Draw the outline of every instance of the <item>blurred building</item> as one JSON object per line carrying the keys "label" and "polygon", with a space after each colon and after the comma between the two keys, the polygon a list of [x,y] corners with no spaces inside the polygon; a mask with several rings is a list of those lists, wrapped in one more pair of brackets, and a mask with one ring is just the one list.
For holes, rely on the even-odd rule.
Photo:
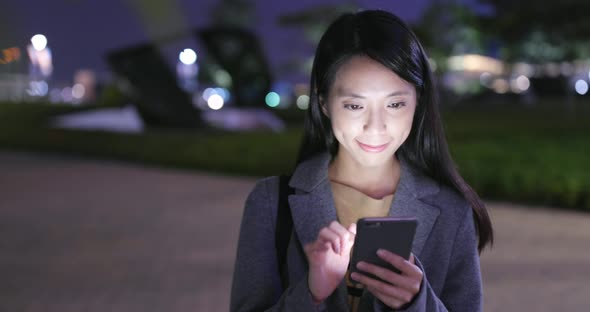
{"label": "blurred building", "polygon": [[0,52],[0,100],[8,100],[13,101],[22,100],[26,94],[29,83],[28,74],[25,66],[26,62],[23,56],[22,50],[18,47],[11,47],[3,48]]}

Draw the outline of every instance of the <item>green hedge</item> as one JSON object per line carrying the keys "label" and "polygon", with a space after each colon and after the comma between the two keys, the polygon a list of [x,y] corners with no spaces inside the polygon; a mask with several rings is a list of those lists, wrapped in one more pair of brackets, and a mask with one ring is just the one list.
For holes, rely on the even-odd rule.
{"label": "green hedge", "polygon": [[[590,118],[588,114],[558,114],[551,112],[516,111],[446,112],[445,119],[451,151],[462,175],[484,198],[489,198],[576,208],[590,211],[590,162],[586,151],[590,150]],[[301,137],[301,127],[295,127],[279,134],[267,132],[246,132],[238,133],[216,132],[163,131],[151,130],[141,134],[125,134],[90,131],[52,129],[45,126],[47,117],[78,109],[68,106],[33,104],[0,104],[0,148],[20,149],[55,152],[111,159],[119,159],[155,165],[202,170],[218,173],[257,176],[273,175],[289,172],[293,167]]]}

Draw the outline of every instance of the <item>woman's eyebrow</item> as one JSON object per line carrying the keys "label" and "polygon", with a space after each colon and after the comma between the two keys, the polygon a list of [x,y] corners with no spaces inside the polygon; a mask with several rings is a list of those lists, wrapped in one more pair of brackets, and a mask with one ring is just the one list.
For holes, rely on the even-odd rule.
{"label": "woman's eyebrow", "polygon": [[[337,95],[335,96],[339,97],[354,98],[365,99],[365,96],[344,90],[338,90]],[[395,91],[386,96],[387,97],[393,97],[403,95],[408,95],[411,93],[407,91]]]}

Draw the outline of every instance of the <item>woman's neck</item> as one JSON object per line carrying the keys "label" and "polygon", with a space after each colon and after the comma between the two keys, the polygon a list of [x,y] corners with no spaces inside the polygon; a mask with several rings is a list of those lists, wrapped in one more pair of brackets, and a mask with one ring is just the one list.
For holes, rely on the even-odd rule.
{"label": "woman's neck", "polygon": [[380,199],[395,192],[400,178],[401,167],[398,159],[394,156],[391,161],[382,166],[374,167],[367,167],[352,160],[345,157],[340,157],[337,155],[330,164],[328,172],[329,178],[332,181],[349,186],[373,198]]}

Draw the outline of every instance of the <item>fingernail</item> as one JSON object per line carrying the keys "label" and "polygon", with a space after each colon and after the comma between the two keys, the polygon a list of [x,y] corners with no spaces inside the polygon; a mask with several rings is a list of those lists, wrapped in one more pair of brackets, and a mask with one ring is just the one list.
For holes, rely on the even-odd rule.
{"label": "fingernail", "polygon": [[365,263],[361,261],[362,262],[358,262],[357,264],[357,268],[358,268],[362,269],[366,267]]}
{"label": "fingernail", "polygon": [[358,280],[358,274],[353,272],[352,274],[351,272],[351,278],[355,280]]}
{"label": "fingernail", "polygon": [[377,252],[378,255],[381,256],[385,256],[386,252],[382,249],[378,249]]}

